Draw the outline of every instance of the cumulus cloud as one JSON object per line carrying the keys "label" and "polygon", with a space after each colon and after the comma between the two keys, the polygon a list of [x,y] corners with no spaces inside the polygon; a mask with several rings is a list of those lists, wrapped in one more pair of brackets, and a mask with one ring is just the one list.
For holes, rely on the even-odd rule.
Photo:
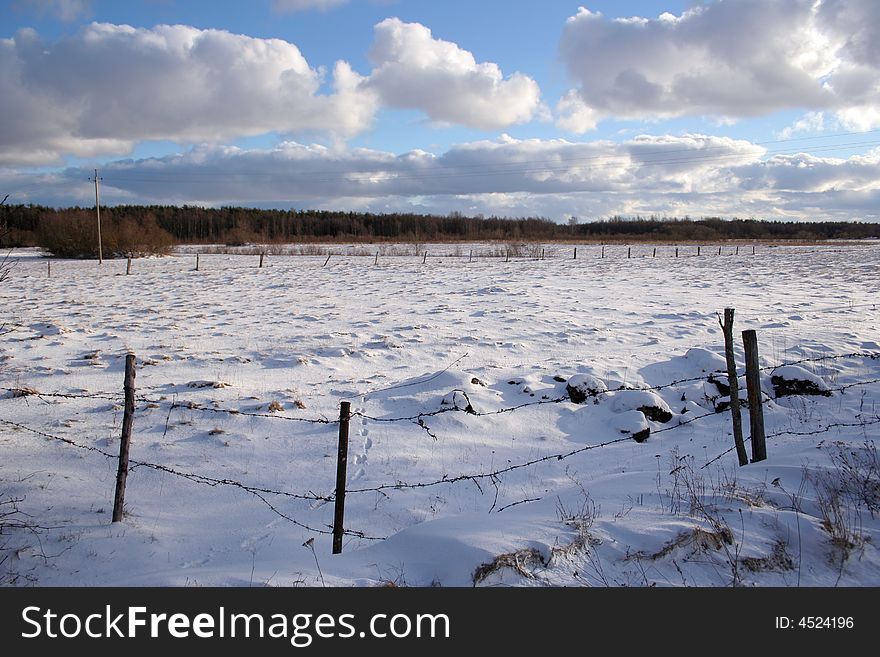
{"label": "cumulus cloud", "polygon": [[0,108],[5,119],[0,126],[0,165],[56,163],[64,153],[81,156],[127,152],[139,140],[163,139],[187,142],[212,141],[270,132],[327,131],[345,138],[369,127],[377,108],[376,94],[364,86],[363,79],[344,62],[337,62],[332,75],[332,93],[321,93],[323,72],[310,67],[296,46],[278,39],[257,39],[222,31],[163,25],[148,29],[93,23],[73,36],[45,44],[32,29],[19,30],[13,38],[0,40]]}
{"label": "cumulus cloud", "polygon": [[273,6],[277,12],[296,12],[314,9],[324,11],[346,4],[349,0],[274,0]]}
{"label": "cumulus cloud", "polygon": [[[657,18],[608,19],[583,7],[566,23],[560,45],[562,58],[578,85],[579,106],[570,97],[559,110],[561,127],[590,129],[597,117],[644,118],[708,115],[733,119],[763,115],[790,108],[838,111],[851,126],[880,126],[880,4],[872,0],[776,0],[719,0],[692,8],[677,17],[667,13]],[[591,120],[578,122],[570,117],[591,116]]]}
{"label": "cumulus cloud", "polygon": [[399,108],[422,109],[434,122],[455,123],[486,130],[497,129],[531,120],[541,109],[539,86],[531,77],[518,73],[505,77],[496,63],[478,63],[472,53],[450,42],[434,38],[429,28],[417,23],[405,23],[396,18],[390,18],[376,24],[374,42],[368,56],[375,67],[369,78],[369,87],[378,92],[384,104]]}
{"label": "cumulus cloud", "polygon": [[[764,147],[741,140],[694,134],[681,136],[640,136],[624,142],[515,139],[507,136],[457,145],[441,155],[418,150],[402,154],[366,149],[337,149],[288,141],[266,150],[248,150],[214,145],[200,146],[170,157],[117,161],[102,168],[102,196],[107,203],[241,204],[262,206],[377,211],[452,212],[506,216],[541,216],[562,220],[572,215],[590,219],[618,214],[718,215],[748,217],[880,220],[880,149],[847,159],[818,157],[802,154],[768,156]],[[12,193],[11,201],[67,205],[93,202],[93,188],[88,181],[91,170],[77,169],[31,177],[0,171],[0,185]]]}

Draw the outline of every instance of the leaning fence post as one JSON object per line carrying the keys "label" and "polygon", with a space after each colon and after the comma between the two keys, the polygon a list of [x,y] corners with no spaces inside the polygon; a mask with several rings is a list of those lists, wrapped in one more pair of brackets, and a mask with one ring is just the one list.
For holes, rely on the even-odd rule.
{"label": "leaning fence post", "polygon": [[428,256],[428,252],[427,249],[424,253],[423,260],[423,264],[425,264]]}
{"label": "leaning fence post", "polygon": [[747,330],[742,332],[746,364],[746,378],[749,407],[752,454],[752,463],[767,459],[760,374],[757,338],[755,330]]}
{"label": "leaning fence post", "polygon": [[736,365],[734,356],[733,323],[735,309],[725,307],[723,323],[719,319],[724,334],[725,344],[725,354],[727,363],[728,379],[730,391],[730,407],[732,416],[734,439],[740,467],[748,464],[748,458],[743,441],[742,424],[739,403],[739,395]]}
{"label": "leaning fence post", "polygon": [[349,434],[350,408],[350,402],[342,401],[340,407],[339,433],[338,446],[337,471],[332,553],[337,554],[342,553],[342,542],[344,531],[344,512],[345,492],[347,473],[347,458]]}
{"label": "leaning fence post", "polygon": [[123,514],[124,496],[128,472],[130,444],[133,419],[135,407],[135,354],[127,354],[125,364],[124,390],[125,398],[120,450],[112,522],[118,522],[122,520]]}

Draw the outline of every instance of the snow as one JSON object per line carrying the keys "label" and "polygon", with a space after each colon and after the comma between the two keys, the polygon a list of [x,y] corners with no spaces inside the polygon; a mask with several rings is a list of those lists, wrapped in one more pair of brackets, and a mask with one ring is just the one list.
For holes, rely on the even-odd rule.
{"label": "snow", "polygon": [[[192,254],[134,260],[129,277],[123,261],[52,261],[51,278],[37,250],[15,250],[16,265],[0,289],[7,332],[0,336],[0,502],[11,498],[37,531],[5,528],[0,536],[0,584],[74,586],[125,585],[315,586],[438,585],[878,586],[880,516],[841,483],[840,459],[869,459],[878,430],[878,245],[759,246],[756,255],[673,257],[659,246],[658,257],[626,258],[626,246],[579,246],[575,261],[568,246],[546,245],[546,260],[458,257],[472,246],[425,245],[431,256],[358,257],[358,247],[342,248],[325,267],[326,256],[266,256],[204,254],[196,273]],[[708,376],[727,381],[718,314],[726,306],[737,308],[734,335],[749,327],[758,333],[769,459],[737,468],[729,413],[714,412],[721,395]],[[124,519],[110,523],[122,416],[124,360],[128,351],[137,354],[137,403]],[[352,406],[343,554],[330,555],[340,401]],[[770,398],[772,374],[812,381],[832,395]],[[829,532],[825,502],[836,480],[846,500],[836,536]],[[586,404],[572,403],[566,386],[592,392]],[[668,423],[646,418],[645,406],[671,413]],[[473,245],[475,254],[497,251],[496,245]],[[640,444],[632,435],[649,428],[651,434]],[[740,345],[734,352],[744,374]]]}

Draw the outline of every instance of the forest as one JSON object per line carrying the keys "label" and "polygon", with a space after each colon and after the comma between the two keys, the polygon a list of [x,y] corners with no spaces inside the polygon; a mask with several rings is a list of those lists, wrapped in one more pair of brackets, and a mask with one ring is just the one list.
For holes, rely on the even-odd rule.
{"label": "forest", "polygon": [[[165,253],[178,244],[219,244],[228,245],[333,242],[360,242],[534,241],[651,242],[715,242],[729,240],[787,240],[806,241],[880,238],[880,224],[861,222],[797,221],[649,216],[621,217],[581,221],[574,217],[564,224],[540,217],[513,218],[402,213],[373,213],[314,210],[281,210],[238,207],[158,206],[120,206],[101,207],[101,233],[105,257]],[[95,257],[98,231],[95,208],[53,208],[36,205],[1,205],[0,210],[0,248],[37,246],[58,257]]]}

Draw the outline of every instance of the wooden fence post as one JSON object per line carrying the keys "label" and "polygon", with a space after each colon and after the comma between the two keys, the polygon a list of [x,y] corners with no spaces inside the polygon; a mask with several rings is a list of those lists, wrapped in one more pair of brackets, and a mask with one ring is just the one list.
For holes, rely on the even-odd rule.
{"label": "wooden fence post", "polygon": [[329,253],[323,265],[322,264],[322,268],[326,266],[329,262],[330,259],[332,255],[332,252],[330,255]]}
{"label": "wooden fence post", "polygon": [[755,255],[755,247],[753,244],[752,249],[752,255]]}
{"label": "wooden fence post", "polygon": [[506,254],[506,258],[505,262],[509,262],[510,258],[510,251],[508,250]]}
{"label": "wooden fence post", "polygon": [[469,257],[469,262],[472,262],[473,256],[473,250],[470,250]]}
{"label": "wooden fence post", "polygon": [[699,244],[697,247],[697,256],[700,256],[701,254],[701,247]]}
{"label": "wooden fence post", "polygon": [[347,472],[347,459],[349,435],[350,407],[350,402],[342,401],[340,407],[339,435],[338,444],[337,471],[332,549],[332,554],[338,554],[342,552],[342,543],[344,532],[344,509]]}
{"label": "wooden fence post", "polygon": [[260,253],[259,262],[259,268],[262,268],[263,266],[264,257],[264,253]]}
{"label": "wooden fence post", "polygon": [[737,245],[735,251],[735,255],[739,255],[739,245]]}
{"label": "wooden fence post", "polygon": [[757,337],[755,330],[747,330],[742,332],[746,363],[746,378],[749,407],[752,454],[752,463],[767,459],[761,386]]}
{"label": "wooden fence post", "polygon": [[574,247],[574,252],[573,259],[576,260],[577,258],[577,247]]}
{"label": "wooden fence post", "polygon": [[50,278],[51,276],[51,262],[49,261],[47,261],[47,278]]}
{"label": "wooden fence post", "polygon": [[128,471],[131,435],[135,405],[135,354],[127,354],[125,364],[124,390],[125,398],[120,450],[112,522],[118,522],[122,520],[123,516],[124,497]]}
{"label": "wooden fence post", "polygon": [[196,258],[195,271],[199,271],[199,254],[196,254]]}
{"label": "wooden fence post", "polygon": [[679,256],[679,250],[677,246],[675,249],[675,258],[678,258]]}
{"label": "wooden fence post", "polygon": [[628,259],[631,258],[631,247],[628,247],[628,253],[627,257]]}
{"label": "wooden fence post", "polygon": [[377,250],[375,257],[374,265],[378,265],[379,252]]}
{"label": "wooden fence post", "polygon": [[722,248],[723,247],[719,246],[718,253],[719,257],[722,253]]}
{"label": "wooden fence post", "polygon": [[655,246],[653,249],[652,256],[653,259],[654,257],[655,259],[656,255],[657,250]]}
{"label": "wooden fence post", "polygon": [[126,270],[126,275],[130,275],[131,269],[132,258],[128,256]]}
{"label": "wooden fence post", "polygon": [[719,320],[724,334],[725,344],[725,354],[727,363],[728,379],[730,390],[730,408],[732,416],[734,439],[740,467],[748,464],[748,458],[743,441],[742,424],[739,403],[739,395],[737,374],[734,354],[733,325],[735,309],[731,308],[725,308],[723,322]]}
{"label": "wooden fence post", "polygon": [[428,256],[428,251],[425,251],[424,254],[423,260],[423,264],[427,262],[426,261]]}
{"label": "wooden fence post", "polygon": [[541,260],[544,260],[545,258],[545,250],[546,249],[542,248],[541,255]]}
{"label": "wooden fence post", "polygon": [[601,258],[604,258],[605,256],[605,246],[603,245],[601,249]]}

